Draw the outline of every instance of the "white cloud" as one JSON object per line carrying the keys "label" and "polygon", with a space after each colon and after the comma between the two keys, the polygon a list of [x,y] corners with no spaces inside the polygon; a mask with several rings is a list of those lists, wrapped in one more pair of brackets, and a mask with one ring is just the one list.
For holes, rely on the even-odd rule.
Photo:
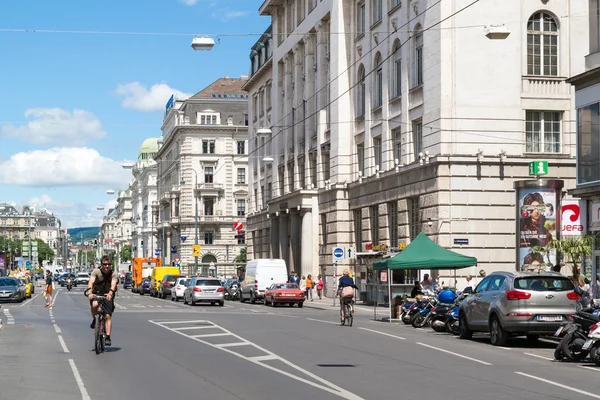
{"label": "white cloud", "polygon": [[0,161],[0,183],[39,187],[100,185],[122,187],[126,187],[131,177],[131,172],[122,168],[122,163],[102,156],[95,149],[84,147],[59,147],[46,150],[36,150],[18,153],[6,160]]}
{"label": "white cloud", "polygon": [[140,110],[141,111],[151,111],[164,110],[165,106],[171,95],[175,94],[179,98],[184,99],[190,97],[192,94],[182,92],[182,91],[175,89],[164,83],[158,83],[153,85],[148,89],[138,81],[124,84],[119,84],[116,90],[116,94],[123,98],[121,104],[123,108]]}
{"label": "white cloud", "polygon": [[230,20],[243,17],[245,16],[250,12],[246,11],[236,11],[224,9],[220,9],[213,12],[212,17],[220,20],[224,22],[230,21]]}
{"label": "white cloud", "polygon": [[192,6],[196,4],[197,2],[197,0],[180,0],[181,3],[185,5]]}
{"label": "white cloud", "polygon": [[105,137],[106,133],[102,128],[101,124],[97,117],[92,113],[82,110],[76,109],[72,111],[68,111],[60,108],[33,108],[25,110],[25,117],[31,120],[26,125],[20,126],[16,126],[9,124],[2,127],[1,132],[2,136],[18,138],[27,141],[40,144],[58,144],[81,145],[91,140],[99,139]]}
{"label": "white cloud", "polygon": [[49,194],[44,194],[30,198],[21,203],[34,207],[38,211],[44,209],[53,214],[61,220],[62,227],[67,229],[77,227],[100,226],[106,211],[96,210],[96,206],[92,206],[79,202],[68,202],[54,200]]}

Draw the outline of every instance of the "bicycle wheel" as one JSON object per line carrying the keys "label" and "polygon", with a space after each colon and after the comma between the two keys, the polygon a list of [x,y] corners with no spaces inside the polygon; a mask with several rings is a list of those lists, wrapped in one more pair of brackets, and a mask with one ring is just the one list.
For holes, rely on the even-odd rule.
{"label": "bicycle wheel", "polygon": [[105,321],[103,316],[100,321],[101,325],[101,332],[100,336],[101,348],[101,352],[104,352],[105,350],[105,339],[106,335],[105,328]]}
{"label": "bicycle wheel", "polygon": [[95,337],[95,350],[96,354],[100,354],[102,351],[102,335],[100,315],[96,315],[95,318],[95,327],[94,331]]}
{"label": "bicycle wheel", "polygon": [[349,303],[346,307],[346,314],[348,321],[348,325],[351,326],[353,325],[353,318],[352,309],[350,304]]}

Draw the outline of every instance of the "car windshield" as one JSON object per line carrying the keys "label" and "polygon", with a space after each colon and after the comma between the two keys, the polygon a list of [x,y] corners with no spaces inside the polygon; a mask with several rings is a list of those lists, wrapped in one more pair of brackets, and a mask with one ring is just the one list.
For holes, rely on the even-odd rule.
{"label": "car windshield", "polygon": [[566,277],[553,277],[555,276],[548,277],[541,276],[537,277],[530,277],[516,278],[514,283],[515,289],[518,289],[534,291],[572,291],[574,287],[573,283]]}
{"label": "car windshield", "polygon": [[275,287],[275,289],[299,289],[297,285],[295,284],[276,284]]}
{"label": "car windshield", "polygon": [[81,273],[77,275],[80,277],[89,277],[89,274],[85,273]]}
{"label": "car windshield", "polygon": [[17,282],[16,279],[0,279],[0,286],[17,286]]}
{"label": "car windshield", "polygon": [[165,282],[175,282],[177,278],[176,276],[168,276],[165,280]]}
{"label": "car windshield", "polygon": [[219,280],[197,280],[195,284],[197,286],[221,286],[221,284]]}

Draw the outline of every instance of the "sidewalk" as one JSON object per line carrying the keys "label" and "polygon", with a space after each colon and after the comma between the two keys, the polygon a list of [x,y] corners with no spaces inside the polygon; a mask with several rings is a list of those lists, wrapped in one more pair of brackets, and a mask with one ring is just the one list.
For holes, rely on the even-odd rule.
{"label": "sidewalk", "polygon": [[[338,297],[335,301],[335,305],[333,305],[333,299],[330,297],[324,297],[320,300],[316,295],[312,302],[310,299],[305,300],[304,307],[308,308],[324,310],[333,310],[338,311],[340,306]],[[355,304],[355,310],[373,312],[373,307],[360,304]]]}

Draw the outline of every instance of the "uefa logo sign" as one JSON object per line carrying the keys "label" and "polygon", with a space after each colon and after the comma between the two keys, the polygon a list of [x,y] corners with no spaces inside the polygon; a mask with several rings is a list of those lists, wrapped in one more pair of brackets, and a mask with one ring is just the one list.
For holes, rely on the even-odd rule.
{"label": "uefa logo sign", "polygon": [[561,207],[561,215],[562,235],[580,235],[586,232],[585,224],[586,222],[586,208],[585,201],[577,200],[563,200]]}

